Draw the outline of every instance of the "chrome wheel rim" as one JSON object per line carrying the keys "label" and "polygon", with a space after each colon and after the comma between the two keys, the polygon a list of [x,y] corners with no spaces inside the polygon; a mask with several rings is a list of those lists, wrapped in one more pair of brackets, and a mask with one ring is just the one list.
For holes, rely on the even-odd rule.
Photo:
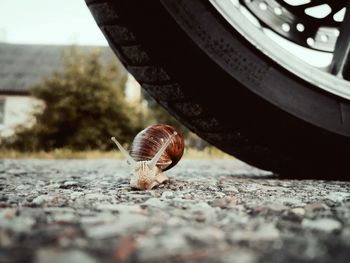
{"label": "chrome wheel rim", "polygon": [[[346,99],[350,99],[350,57],[349,53],[350,47],[350,8],[345,7],[350,4],[344,3],[340,5],[333,11],[332,16],[341,11],[344,13],[342,21],[327,21],[318,25],[327,25],[326,29],[319,30],[322,26],[315,26],[313,30],[307,29],[307,32],[304,34],[306,28],[304,24],[304,32],[300,32],[301,27],[297,28],[300,23],[299,19],[294,19],[289,25],[289,31],[282,27],[291,16],[283,17],[283,13],[286,8],[286,6],[280,4],[288,1],[266,0],[247,0],[243,1],[235,0],[209,0],[214,7],[225,19],[228,23],[246,39],[263,53],[283,67],[297,76],[317,87]],[[325,41],[321,39],[324,33],[334,34],[334,38],[329,38]],[[321,59],[325,61],[319,65],[311,63],[314,58]],[[310,32],[314,32],[314,42],[311,44],[306,41],[311,37]],[[271,24],[268,19],[277,16],[281,18],[278,20],[274,19]],[[260,9],[270,10],[266,16],[259,14],[265,10]],[[315,1],[320,4],[322,0],[309,1],[309,6]],[[294,34],[296,31],[303,34]],[[275,15],[270,15],[272,11]]]}

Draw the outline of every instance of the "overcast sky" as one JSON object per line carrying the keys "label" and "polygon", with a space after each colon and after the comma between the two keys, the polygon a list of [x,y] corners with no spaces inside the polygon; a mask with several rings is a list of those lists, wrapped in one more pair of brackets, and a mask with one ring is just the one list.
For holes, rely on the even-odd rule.
{"label": "overcast sky", "polygon": [[95,23],[84,1],[85,0],[0,0],[0,42],[15,43],[38,44],[59,44],[98,45],[108,45],[99,29]]}

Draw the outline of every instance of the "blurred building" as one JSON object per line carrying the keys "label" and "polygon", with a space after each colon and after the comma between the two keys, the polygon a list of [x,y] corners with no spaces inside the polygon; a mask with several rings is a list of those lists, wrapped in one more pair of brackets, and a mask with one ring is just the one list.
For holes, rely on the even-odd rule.
{"label": "blurred building", "polygon": [[[63,66],[62,63],[62,55],[67,46],[39,45],[30,45],[0,44],[0,136],[8,136],[13,134],[15,127],[19,125],[32,125],[34,120],[30,118],[32,113],[40,103],[30,96],[29,89],[42,80],[54,71],[61,71]],[[140,101],[140,86],[133,78],[129,78],[126,89],[127,98],[132,102]],[[87,52],[97,48],[101,49],[101,55],[102,63],[108,63],[114,55],[109,47],[94,47],[78,46],[79,49]]]}
{"label": "blurred building", "polygon": [[128,79],[125,86],[126,86],[125,89],[126,98],[128,99],[129,103],[134,104],[140,104],[141,100],[142,100],[141,87],[140,85],[134,77],[130,74],[128,75]]}

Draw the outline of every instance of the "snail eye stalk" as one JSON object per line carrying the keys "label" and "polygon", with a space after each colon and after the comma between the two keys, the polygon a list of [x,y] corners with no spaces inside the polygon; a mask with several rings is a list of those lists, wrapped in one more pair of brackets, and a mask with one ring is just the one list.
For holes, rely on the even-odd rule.
{"label": "snail eye stalk", "polygon": [[123,155],[125,156],[131,166],[136,167],[136,162],[130,155],[122,146],[117,140],[115,137],[112,137],[111,139],[117,146]]}
{"label": "snail eye stalk", "polygon": [[163,145],[152,159],[151,161],[150,159],[148,166],[149,164],[150,169],[154,168],[161,157],[163,153],[171,142],[173,138],[177,135],[177,132],[174,132],[170,137]]}

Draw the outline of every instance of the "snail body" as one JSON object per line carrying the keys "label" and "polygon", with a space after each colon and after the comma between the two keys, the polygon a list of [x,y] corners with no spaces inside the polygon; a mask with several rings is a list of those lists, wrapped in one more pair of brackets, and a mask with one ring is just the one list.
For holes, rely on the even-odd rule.
{"label": "snail body", "polygon": [[112,139],[127,159],[129,164],[133,167],[133,174],[130,183],[131,186],[142,190],[147,189],[151,189],[160,184],[168,180],[168,178],[163,172],[176,165],[183,155],[184,147],[184,138],[178,133],[174,127],[163,124],[153,125],[146,128],[136,135],[131,146],[130,154],[127,152],[114,137]]}

